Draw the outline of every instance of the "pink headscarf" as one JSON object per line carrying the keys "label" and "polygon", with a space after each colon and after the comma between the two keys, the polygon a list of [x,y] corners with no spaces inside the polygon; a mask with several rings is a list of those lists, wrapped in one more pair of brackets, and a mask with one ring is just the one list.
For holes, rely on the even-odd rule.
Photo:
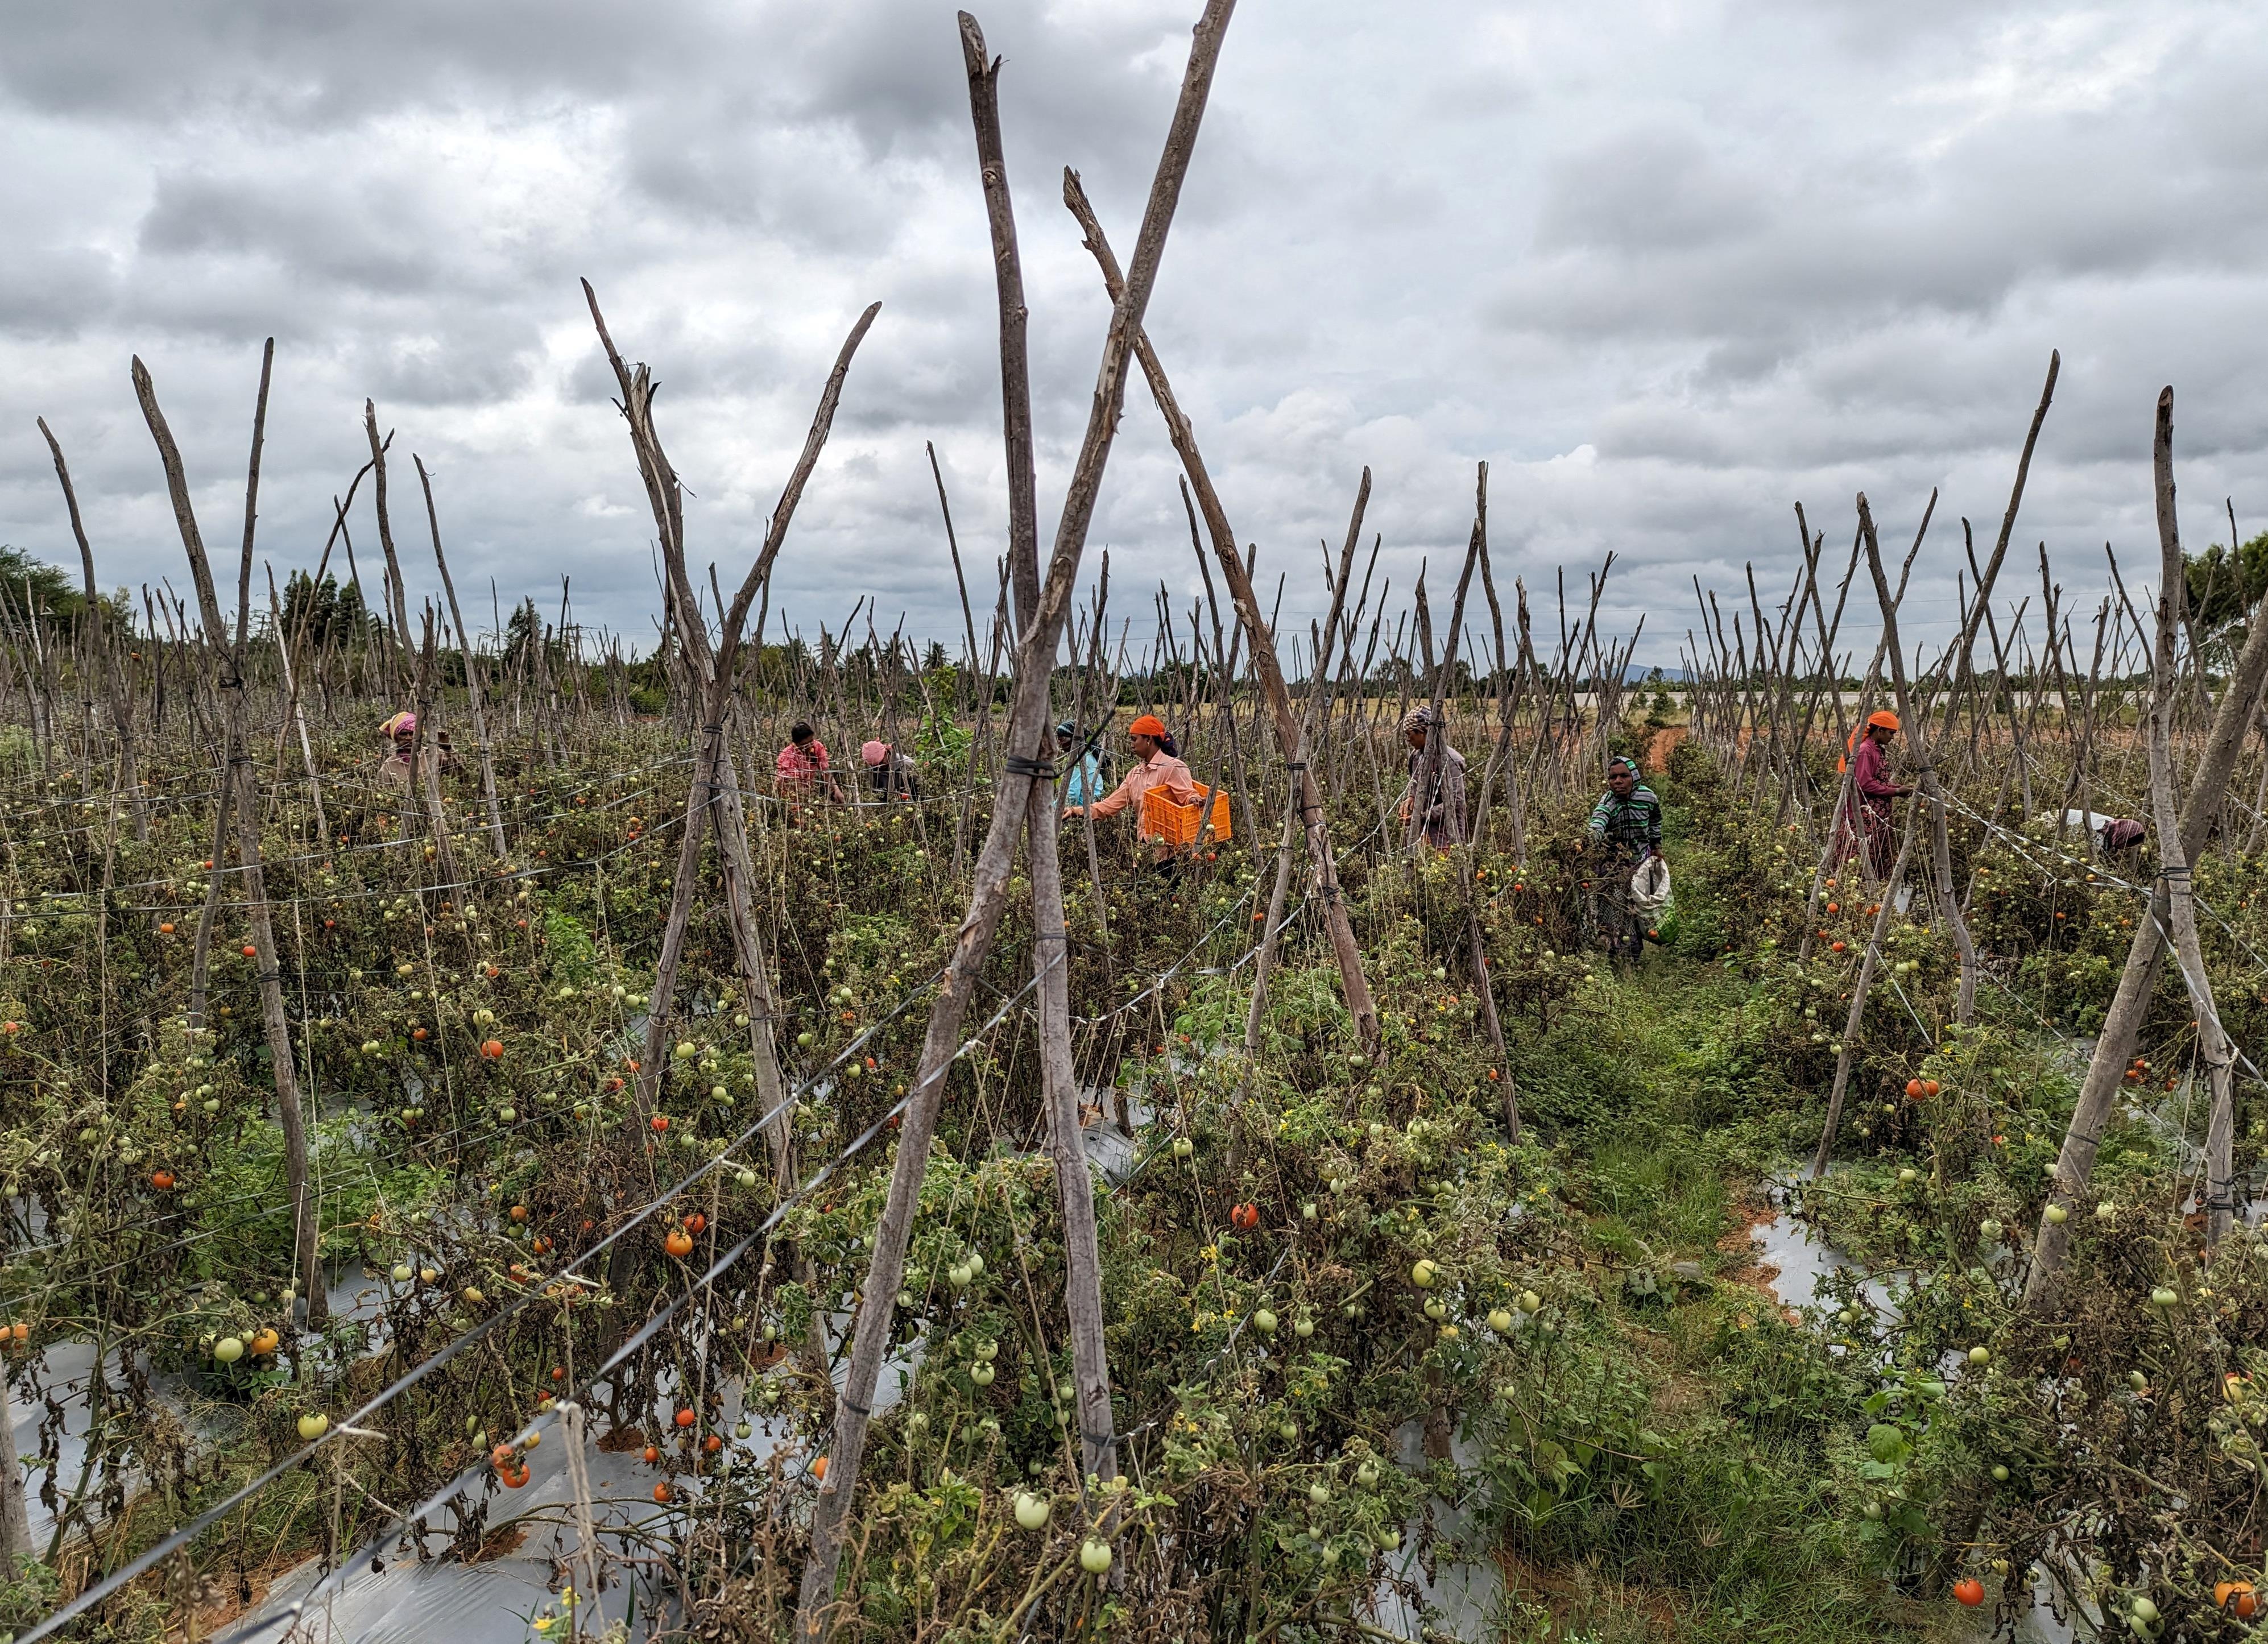
{"label": "pink headscarf", "polygon": [[879,740],[870,740],[861,744],[861,755],[864,763],[869,766],[878,766],[883,763],[888,751],[887,744]]}
{"label": "pink headscarf", "polygon": [[414,712],[405,711],[397,713],[384,723],[380,727],[383,734],[392,737],[415,731],[417,724],[416,717]]}

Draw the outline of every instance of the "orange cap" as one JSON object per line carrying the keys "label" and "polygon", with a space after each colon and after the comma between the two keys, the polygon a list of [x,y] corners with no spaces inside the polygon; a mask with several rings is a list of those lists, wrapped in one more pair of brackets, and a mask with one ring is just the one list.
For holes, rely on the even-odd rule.
{"label": "orange cap", "polygon": [[1870,715],[1867,722],[1869,726],[1883,728],[1895,732],[1900,729],[1900,723],[1896,714],[1889,710],[1878,710]]}
{"label": "orange cap", "polygon": [[1129,727],[1129,735],[1141,735],[1161,740],[1167,734],[1167,728],[1161,720],[1153,715],[1145,714],[1134,719]]}

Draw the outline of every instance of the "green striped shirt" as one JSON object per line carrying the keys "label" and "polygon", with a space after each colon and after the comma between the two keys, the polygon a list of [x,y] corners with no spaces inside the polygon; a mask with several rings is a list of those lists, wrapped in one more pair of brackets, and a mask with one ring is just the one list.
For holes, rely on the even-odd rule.
{"label": "green striped shirt", "polygon": [[1659,852],[1661,842],[1661,805],[1650,787],[1641,783],[1634,786],[1628,798],[1619,798],[1610,790],[1599,800],[1588,818],[1587,831],[1593,838],[1605,841],[1619,853],[1636,859],[1649,851]]}

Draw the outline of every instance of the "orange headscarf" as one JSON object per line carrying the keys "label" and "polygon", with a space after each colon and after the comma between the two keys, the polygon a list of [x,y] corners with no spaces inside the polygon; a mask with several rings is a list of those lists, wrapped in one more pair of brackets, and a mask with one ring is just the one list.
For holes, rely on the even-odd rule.
{"label": "orange headscarf", "polygon": [[1167,734],[1167,728],[1161,720],[1152,715],[1144,714],[1134,720],[1128,728],[1130,735],[1140,735],[1160,740],[1164,739]]}
{"label": "orange headscarf", "polygon": [[[1869,715],[1866,722],[1866,726],[1877,726],[1896,732],[1901,728],[1896,714],[1884,708]],[[1855,753],[1855,745],[1863,727],[1854,727],[1846,743],[1846,755]],[[1847,757],[1838,757],[1837,769],[1839,775],[1848,770]]]}

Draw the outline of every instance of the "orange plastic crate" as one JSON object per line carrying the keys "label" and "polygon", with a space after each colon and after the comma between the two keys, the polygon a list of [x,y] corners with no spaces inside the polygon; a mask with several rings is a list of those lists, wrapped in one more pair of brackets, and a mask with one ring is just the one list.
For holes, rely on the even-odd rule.
{"label": "orange plastic crate", "polygon": [[[1140,816],[1140,834],[1176,846],[1195,844],[1204,826],[1205,802],[1186,805],[1175,802],[1163,788],[1153,788],[1144,793]],[[1228,797],[1201,785],[1193,785],[1200,795],[1210,796],[1211,813],[1211,837],[1226,841],[1232,836]]]}

